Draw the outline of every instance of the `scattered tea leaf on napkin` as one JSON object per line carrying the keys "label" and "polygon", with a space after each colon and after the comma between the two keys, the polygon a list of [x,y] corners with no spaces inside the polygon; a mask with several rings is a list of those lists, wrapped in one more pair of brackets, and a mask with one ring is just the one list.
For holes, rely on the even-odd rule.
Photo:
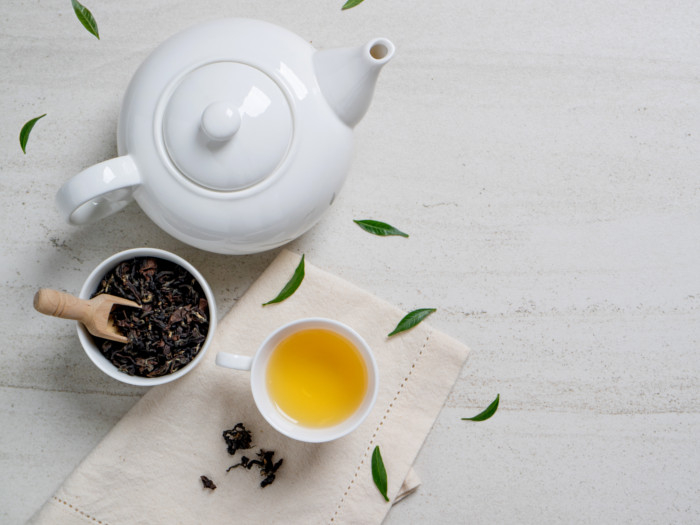
{"label": "scattered tea leaf on napkin", "polygon": [[246,429],[243,423],[238,422],[232,429],[224,430],[222,434],[227,446],[227,450],[230,455],[234,455],[238,449],[248,449],[252,448],[252,435],[250,431]]}
{"label": "scattered tea leaf on napkin", "polygon": [[398,324],[392,332],[387,335],[390,337],[396,334],[407,330],[415,326],[424,320],[428,316],[436,311],[436,308],[424,308],[422,309],[418,309],[408,313]]}
{"label": "scattered tea leaf on napkin", "polygon": [[215,484],[211,479],[204,475],[201,475],[200,478],[202,482],[204,488],[211,489],[209,490],[214,490],[217,488]]}
{"label": "scattered tea leaf on napkin", "polygon": [[372,456],[371,467],[373,479],[376,486],[386,501],[390,501],[387,495],[387,475],[380,451],[379,446],[375,446]]}
{"label": "scattered tea leaf on napkin", "polygon": [[364,230],[375,235],[382,236],[396,236],[409,237],[409,235],[384,222],[372,220],[354,220],[354,222]]}
{"label": "scattered tea leaf on napkin", "polygon": [[26,153],[26,145],[30,134],[34,126],[39,119],[43,118],[47,114],[43,114],[30,120],[23,125],[20,132],[19,139],[20,145],[25,155]]}
{"label": "scattered tea leaf on napkin", "polygon": [[495,414],[499,404],[500,394],[497,394],[496,398],[484,411],[477,415],[473,417],[469,418],[461,418],[462,420],[479,421],[483,421],[488,419]]}
{"label": "scattered tea leaf on napkin", "polygon": [[275,298],[263,304],[263,306],[281,302],[293,294],[297,289],[303,280],[305,274],[304,255],[302,255],[301,259],[292,277]]}
{"label": "scattered tea leaf on napkin", "polygon": [[263,488],[273,483],[276,478],[276,473],[283,463],[283,458],[276,462],[273,461],[274,451],[267,451],[261,448],[257,455],[258,459],[251,459],[242,455],[240,463],[233,465],[226,470],[227,473],[231,470],[240,466],[247,470],[251,470],[253,466],[258,466],[261,474],[264,478],[260,483],[260,487]]}
{"label": "scattered tea leaf on napkin", "polygon": [[99,34],[97,23],[94,17],[89,9],[76,0],[71,0],[72,5],[75,13],[78,19],[87,31],[94,35],[98,39],[100,39]]}

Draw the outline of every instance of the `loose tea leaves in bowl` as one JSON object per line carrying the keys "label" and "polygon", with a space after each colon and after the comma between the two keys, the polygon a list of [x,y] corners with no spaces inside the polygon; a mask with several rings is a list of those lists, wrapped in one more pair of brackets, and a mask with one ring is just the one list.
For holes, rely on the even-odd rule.
{"label": "loose tea leaves in bowl", "polygon": [[94,337],[95,342],[101,353],[120,371],[131,375],[151,378],[170,374],[189,364],[198,354],[207,336],[209,325],[209,312],[208,303],[201,285],[186,269],[170,261],[153,257],[138,257],[121,263],[103,277],[94,296],[105,293],[122,297],[140,303],[141,309],[115,306],[111,315],[116,327],[129,341],[125,344]]}

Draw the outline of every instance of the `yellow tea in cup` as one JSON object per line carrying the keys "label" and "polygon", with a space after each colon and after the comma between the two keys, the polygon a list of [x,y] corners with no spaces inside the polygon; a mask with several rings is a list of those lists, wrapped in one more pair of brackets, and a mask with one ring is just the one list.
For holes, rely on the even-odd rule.
{"label": "yellow tea in cup", "polygon": [[286,418],[299,425],[316,428],[333,426],[347,419],[360,407],[368,389],[368,373],[366,364],[360,351],[342,335],[327,329],[312,328],[296,332],[283,339],[272,352],[267,365],[266,382],[268,393],[274,405]]}

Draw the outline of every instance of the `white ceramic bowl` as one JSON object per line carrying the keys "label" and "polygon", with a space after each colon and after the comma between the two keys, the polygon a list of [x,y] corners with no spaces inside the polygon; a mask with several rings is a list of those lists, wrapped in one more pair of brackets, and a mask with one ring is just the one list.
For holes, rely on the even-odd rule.
{"label": "white ceramic bowl", "polygon": [[174,263],[186,269],[201,285],[208,303],[209,315],[209,325],[206,338],[196,357],[184,367],[170,374],[152,378],[133,376],[119,370],[105,357],[101,353],[97,347],[92,336],[81,323],[77,323],[79,339],[87,355],[98,368],[111,377],[125,383],[141,386],[153,386],[163,384],[178,379],[190,371],[201,361],[209,346],[215,333],[217,316],[214,295],[209,285],[197,269],[184,259],[172,253],[163,250],[152,248],[135,248],[120,252],[110,257],[98,265],[87,278],[78,296],[83,299],[89,299],[97,289],[103,277],[120,263],[126,260],[141,257],[153,257],[163,259]]}

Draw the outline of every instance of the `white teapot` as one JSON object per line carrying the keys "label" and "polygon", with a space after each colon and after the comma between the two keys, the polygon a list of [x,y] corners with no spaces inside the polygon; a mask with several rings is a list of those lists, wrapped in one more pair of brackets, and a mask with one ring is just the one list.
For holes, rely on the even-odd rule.
{"label": "white teapot", "polygon": [[361,47],[317,51],[302,38],[278,26],[257,20],[232,18],[203,23],[174,36],[157,48],[137,70],[125,94],[118,122],[118,156],[88,168],[61,186],[56,198],[59,209],[73,225],[89,223],[116,212],[135,199],[147,215],[165,231],[184,242],[208,251],[229,254],[255,253],[283,245],[310,229],[334,200],[346,177],[352,154],[352,129],[368,109],[379,70],[394,54],[394,44],[380,37]]}

